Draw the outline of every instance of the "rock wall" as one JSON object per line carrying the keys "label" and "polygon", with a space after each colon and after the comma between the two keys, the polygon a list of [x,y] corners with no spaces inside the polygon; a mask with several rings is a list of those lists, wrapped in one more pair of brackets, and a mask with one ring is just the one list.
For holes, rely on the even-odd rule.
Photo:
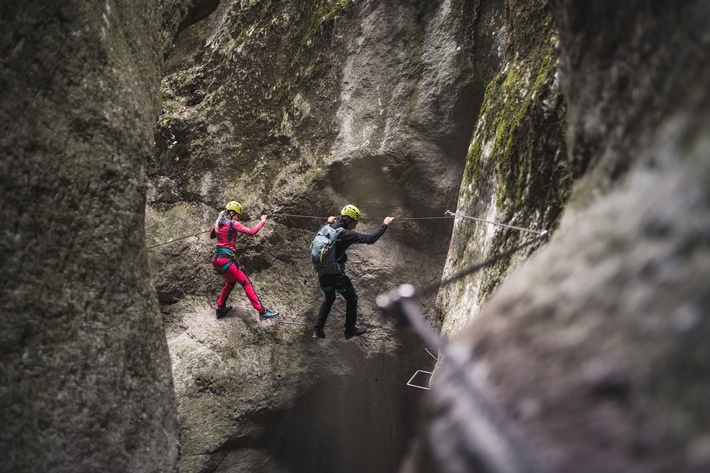
{"label": "rock wall", "polygon": [[172,472],[177,468],[178,430],[168,351],[155,292],[151,285],[143,228],[146,186],[145,159],[151,152],[154,126],[159,110],[159,73],[163,54],[187,8],[187,2],[168,1],[149,9],[141,2],[26,1],[0,4],[0,125],[4,131],[0,140],[0,219],[3,229],[0,239],[0,407],[0,470],[10,472]]}
{"label": "rock wall", "polygon": [[480,312],[481,307],[504,277],[544,242],[539,232],[554,231],[567,200],[572,182],[572,174],[564,139],[566,109],[559,85],[557,45],[559,40],[548,1],[532,2],[508,2],[506,10],[497,12],[499,28],[495,33],[499,38],[501,61],[500,71],[488,84],[485,97],[469,149],[456,211],[457,216],[443,278],[449,278],[472,265],[530,242],[534,244],[499,261],[492,267],[473,275],[461,283],[443,287],[439,294],[439,303],[447,315],[443,318],[441,332],[444,337],[452,336]]}
{"label": "rock wall", "polygon": [[[565,211],[550,240],[501,283],[492,296],[470,297],[471,304],[451,303],[445,311],[452,319],[450,361],[444,361],[433,384],[430,412],[404,471],[449,472],[459,471],[700,472],[710,468],[707,425],[709,383],[699,374],[707,370],[708,300],[707,289],[710,225],[708,220],[709,138],[708,51],[710,10],[706,2],[598,2],[564,1],[555,4],[560,56],[559,82],[567,105],[567,157],[574,181]],[[464,189],[481,187],[472,173],[463,183],[459,207],[477,208],[476,195]],[[475,294],[480,279],[458,283],[458,292]],[[449,262],[465,255],[453,242]],[[471,322],[463,330],[459,321]],[[491,217],[506,217],[493,211]]]}
{"label": "rock wall", "polygon": [[[380,315],[373,301],[383,289],[407,281],[422,285],[439,280],[453,222],[440,219],[455,203],[467,147],[486,84],[498,64],[474,49],[472,39],[486,52],[493,50],[495,37],[474,2],[377,1],[221,2],[210,14],[186,27],[176,39],[163,80],[163,108],[156,137],[156,150],[149,164],[147,233],[155,281],[167,325],[181,428],[182,471],[255,471],[394,471],[413,432],[413,415],[422,393],[405,385],[414,371],[433,364],[421,341]],[[360,297],[359,323],[370,329],[366,339],[342,340],[343,304],[338,300],[329,320],[324,342],[310,338],[322,295],[308,260],[309,242],[325,217],[337,213],[347,202],[358,205],[366,218],[357,230],[370,233],[388,214],[399,218],[376,245],[351,248],[349,269]],[[236,306],[230,317],[217,321],[213,311],[222,280],[213,275],[208,261],[213,243],[204,234],[226,202],[235,198],[245,206],[247,225],[253,225],[261,213],[276,214],[256,237],[239,240],[240,260],[264,304],[281,312],[284,323],[260,322],[238,287],[229,300]],[[437,217],[433,220],[405,220],[414,217]],[[169,244],[170,238],[189,237]]]}
{"label": "rock wall", "polygon": [[[406,220],[441,215],[458,201],[457,212],[552,232],[552,238],[420,303],[451,343],[429,394],[430,409],[403,471],[706,471],[708,467],[708,386],[701,374],[707,367],[708,189],[708,6],[702,2],[584,2],[573,0],[521,2],[427,1],[208,1],[165,1],[151,9],[136,3],[31,2],[0,5],[1,165],[1,300],[0,469],[4,471],[176,471],[179,427],[182,472],[231,471],[395,471],[407,449],[422,393],[403,386],[413,371],[431,364],[421,340],[379,314],[373,298],[404,281],[422,287],[523,242],[521,234],[468,221]],[[344,342],[339,335],[343,306],[336,306],[322,342],[309,338],[320,297],[305,251],[321,219],[350,201],[365,210],[365,232],[389,213],[399,218],[376,246],[353,250],[350,270],[360,293],[361,323],[370,329],[366,338]],[[218,322],[212,310],[219,285],[207,262],[211,245],[204,234],[225,201],[240,199],[253,222],[262,213],[274,214],[258,237],[243,240],[241,261],[265,303],[283,312],[282,323],[259,322],[241,294],[234,293],[235,314]]]}

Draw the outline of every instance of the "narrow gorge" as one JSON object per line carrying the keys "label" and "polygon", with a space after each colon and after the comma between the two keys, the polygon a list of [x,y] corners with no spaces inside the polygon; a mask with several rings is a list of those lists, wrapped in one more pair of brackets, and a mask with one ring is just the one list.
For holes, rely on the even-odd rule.
{"label": "narrow gorge", "polygon": [[[1,269],[0,472],[348,473],[703,472],[710,470],[710,383],[702,375],[710,363],[707,282],[710,278],[710,60],[710,6],[707,2],[539,0],[162,0],[150,5],[139,2],[29,1],[0,5],[1,173]],[[387,215],[396,218],[376,244],[351,246],[347,271],[358,293],[358,324],[369,330],[362,337],[344,338],[345,301],[337,299],[321,340],[311,336],[323,295],[309,260],[311,239],[324,220],[352,203],[364,213],[356,231],[371,233]],[[230,296],[230,315],[217,319],[214,308],[223,280],[212,272],[209,228],[227,201],[240,202],[247,227],[269,216],[259,234],[237,238],[238,260],[265,305],[281,312],[277,319],[261,320],[238,285]]]}

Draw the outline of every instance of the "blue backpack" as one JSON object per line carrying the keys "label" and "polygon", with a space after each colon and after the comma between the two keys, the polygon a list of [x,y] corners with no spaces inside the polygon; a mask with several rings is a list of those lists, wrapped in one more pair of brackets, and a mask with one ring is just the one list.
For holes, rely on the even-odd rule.
{"label": "blue backpack", "polygon": [[313,240],[311,247],[311,260],[314,268],[317,272],[319,276],[331,274],[339,274],[342,270],[335,258],[335,247],[337,239],[344,229],[342,226],[336,229],[327,224],[318,231]]}

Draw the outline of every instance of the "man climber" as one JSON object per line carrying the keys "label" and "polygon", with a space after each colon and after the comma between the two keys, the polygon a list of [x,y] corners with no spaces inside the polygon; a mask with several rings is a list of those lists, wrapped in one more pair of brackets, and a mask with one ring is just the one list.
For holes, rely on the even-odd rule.
{"label": "man climber", "polygon": [[384,233],[394,218],[388,216],[376,230],[369,234],[358,233],[354,231],[361,218],[361,213],[358,208],[353,205],[347,205],[342,209],[340,217],[329,217],[328,222],[333,229],[340,229],[335,245],[335,257],[339,270],[336,274],[319,274],[318,278],[321,289],[324,293],[324,297],[313,332],[313,338],[325,338],[324,327],[336,296],[336,292],[342,295],[346,302],[346,315],[344,335],[346,339],[364,334],[367,329],[356,326],[358,296],[349,277],[345,273],[345,264],[347,260],[346,250],[353,244],[374,244]]}
{"label": "man climber", "polygon": [[220,274],[226,281],[217,302],[216,317],[220,318],[226,315],[233,307],[225,304],[237,281],[241,285],[254,308],[258,311],[262,320],[278,316],[278,312],[264,308],[255,292],[250,280],[240,267],[236,259],[235,247],[237,235],[241,233],[253,236],[262,228],[268,215],[262,215],[259,223],[251,228],[244,227],[239,221],[243,208],[238,202],[230,201],[219,215],[210,231],[210,239],[217,238],[217,244],[212,257],[212,264],[216,274]]}

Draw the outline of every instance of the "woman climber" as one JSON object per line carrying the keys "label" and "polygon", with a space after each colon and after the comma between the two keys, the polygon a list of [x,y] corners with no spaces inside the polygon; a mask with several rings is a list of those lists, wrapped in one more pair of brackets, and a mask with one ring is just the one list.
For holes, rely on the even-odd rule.
{"label": "woman climber", "polygon": [[211,260],[216,274],[221,275],[226,281],[217,302],[216,317],[220,318],[226,315],[232,308],[226,302],[237,281],[241,285],[254,308],[258,311],[262,320],[279,316],[278,312],[267,309],[262,305],[249,279],[237,262],[235,245],[237,234],[242,233],[254,236],[264,225],[268,215],[262,215],[259,222],[252,228],[245,227],[239,221],[243,209],[242,205],[235,201],[230,201],[221,212],[210,230],[210,239],[217,239],[217,244]]}

